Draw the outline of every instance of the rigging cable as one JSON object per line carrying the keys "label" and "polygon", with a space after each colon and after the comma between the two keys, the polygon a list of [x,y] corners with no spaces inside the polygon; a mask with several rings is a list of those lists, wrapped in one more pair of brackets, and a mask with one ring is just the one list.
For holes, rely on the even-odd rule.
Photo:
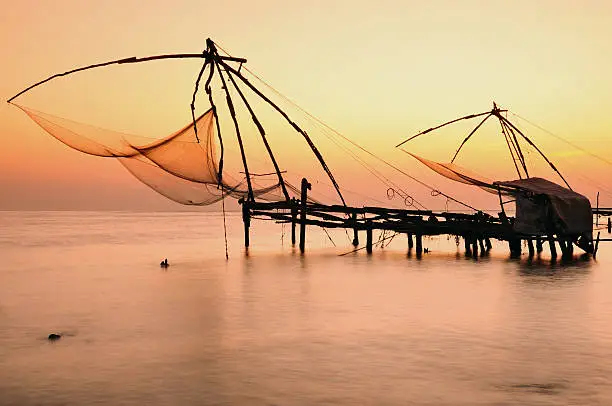
{"label": "rigging cable", "polygon": [[600,156],[585,149],[555,134],[550,131],[527,119],[511,111],[510,112],[512,115],[524,121],[541,130],[555,138],[593,157],[609,165],[612,165],[612,161]]}
{"label": "rigging cable", "polygon": [[[272,91],[324,127],[362,151],[404,175],[435,193],[443,196],[459,204],[476,211],[480,211],[479,210],[442,192],[431,186],[410,175],[396,166],[364,148],[349,138],[343,135],[315,116],[305,110],[290,99],[278,91],[254,73],[248,68],[244,67],[244,69]],[[223,50],[220,46],[219,48]]]}

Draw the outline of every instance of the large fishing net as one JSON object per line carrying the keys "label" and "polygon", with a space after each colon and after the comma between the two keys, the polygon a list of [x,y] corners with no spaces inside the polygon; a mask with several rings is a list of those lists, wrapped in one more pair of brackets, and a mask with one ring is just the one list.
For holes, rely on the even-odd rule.
{"label": "large fishing net", "polygon": [[[136,178],[160,194],[176,202],[187,205],[209,205],[229,196],[239,199],[247,197],[248,191],[245,179],[225,171],[220,173],[218,154],[215,139],[215,119],[211,108],[193,122],[169,136],[159,139],[133,135],[105,129],[73,121],[24,107],[19,106],[26,114],[48,133],[66,145],[81,152],[100,157],[115,158]],[[253,182],[253,195],[263,200],[280,200],[279,183],[267,181]],[[291,185],[287,185],[293,196],[297,195],[297,189]]]}

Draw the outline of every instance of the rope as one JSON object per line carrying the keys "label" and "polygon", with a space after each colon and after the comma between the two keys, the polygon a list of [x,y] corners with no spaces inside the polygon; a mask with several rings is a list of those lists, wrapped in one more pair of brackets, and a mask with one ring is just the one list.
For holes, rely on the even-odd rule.
{"label": "rope", "polygon": [[609,165],[612,165],[612,161],[600,156],[585,149],[555,134],[550,131],[527,119],[511,111],[510,112],[511,114],[520,119],[539,129],[557,139],[595,158],[596,158]]}
{"label": "rope", "polygon": [[[408,174],[404,171],[380,157],[367,150],[358,144],[342,134],[318,118],[301,107],[291,99],[285,96],[269,84],[247,67],[243,66],[244,69],[265,86],[277,95],[299,110],[307,116],[336,135],[348,142],[357,148],[388,166],[394,169],[400,173],[432,191],[473,210],[477,211],[479,210],[446,194]],[[217,43],[215,43],[217,47],[223,51],[226,55],[231,56],[226,50]],[[397,187],[398,186],[389,181],[393,185]],[[426,206],[420,205],[424,208]],[[407,193],[406,196],[410,197]],[[484,115],[484,113],[479,115]]]}
{"label": "rope", "polygon": [[[395,170],[423,186],[455,202],[475,211],[479,211],[479,210],[442,192],[420,180],[410,175],[384,159],[369,151],[331,127],[315,116],[313,115],[279,92],[249,69],[245,67],[244,69],[252,75],[263,84],[279,96],[301,111],[309,117],[318,123],[357,148]],[[424,208],[426,206],[420,205]]]}
{"label": "rope", "polygon": [[223,194],[224,189],[222,187],[222,197],[221,201],[222,201],[223,221],[224,232],[225,252],[226,260],[228,260],[229,259],[228,252],[227,231],[226,226],[226,222],[225,201]]}
{"label": "rope", "polygon": [[[339,254],[339,256],[344,256],[352,253],[357,252],[366,248],[368,247],[364,246],[363,247],[357,248],[355,249],[342,254]],[[381,241],[394,238],[398,233],[396,232],[394,232],[394,234],[385,238],[385,239]]]}

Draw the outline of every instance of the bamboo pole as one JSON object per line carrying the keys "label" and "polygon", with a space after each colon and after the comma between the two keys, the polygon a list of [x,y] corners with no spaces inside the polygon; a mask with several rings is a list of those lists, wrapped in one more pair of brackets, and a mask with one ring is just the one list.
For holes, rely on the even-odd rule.
{"label": "bamboo pole", "polygon": [[267,139],[264,129],[247,100],[244,94],[237,84],[235,80],[231,74],[228,71],[227,74],[229,79],[240,96],[243,102],[251,115],[252,120],[258,129],[259,132],[265,147],[272,162],[276,172],[279,182],[281,189],[286,200],[289,201],[290,199],[287,189],[278,164],[271,148]]}
{"label": "bamboo pole", "polygon": [[[233,103],[226,82],[219,66],[217,64],[217,71],[223,85],[224,90],[226,95],[226,102],[234,125],[238,143],[240,148],[241,156],[246,178],[248,190],[248,201],[254,201],[254,197],[252,185],[246,157],[246,152],[244,148],[243,142]],[[212,48],[212,49],[216,55],[216,49]]]}
{"label": "bamboo pole", "polygon": [[252,85],[248,79],[243,76],[240,72],[223,61],[218,62],[227,70],[234,74],[256,94],[276,110],[297,132],[303,136],[310,148],[317,158],[333,185],[343,204],[346,206],[346,203],[340,190],[340,188],[331,171],[319,151],[316,147],[307,133],[299,127],[296,123],[292,121],[286,113],[266,96],[253,85]]}
{"label": "bamboo pole", "polygon": [[529,254],[529,258],[530,258],[534,257],[535,253],[535,250],[532,238],[527,240]]}

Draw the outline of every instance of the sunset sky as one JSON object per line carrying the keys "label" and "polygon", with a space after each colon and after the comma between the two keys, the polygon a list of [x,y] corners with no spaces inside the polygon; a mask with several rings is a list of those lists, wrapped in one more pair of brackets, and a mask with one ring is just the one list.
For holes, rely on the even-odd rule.
{"label": "sunset sky", "polygon": [[[113,0],[97,2],[59,0],[53,1],[3,1],[0,16],[0,95],[4,101],[27,86],[50,75],[84,65],[125,57],[177,52],[201,52],[209,36],[234,55],[248,58],[247,66],[275,88],[343,134],[378,153],[392,152],[396,143],[421,130],[456,117],[490,109],[493,101],[540,125],[567,140],[612,161],[612,77],[612,3],[608,1],[305,1],[157,1]],[[0,106],[0,209],[94,209],[143,210],[181,208],[140,184],[114,161],[82,155],[54,140],[14,107],[2,102]],[[137,65],[75,75],[36,89],[16,101],[24,105],[72,119],[127,132],[164,135],[185,125],[190,119],[189,103],[200,61],[156,62],[151,68]],[[541,144],[578,189],[592,200],[600,190],[602,205],[612,206],[612,166],[561,143],[545,133],[522,124],[536,142]],[[487,177],[505,176],[500,162],[509,160],[505,143],[493,150],[483,138],[462,165],[488,169]],[[436,139],[434,134],[407,146],[417,153],[446,162],[466,134],[461,132]],[[426,173],[412,158],[393,150],[406,169],[417,176]],[[362,179],[349,188],[368,187]],[[457,193],[468,196],[464,186],[457,186]],[[208,108],[204,97],[199,98],[199,107]],[[333,165],[341,172],[344,162],[335,161]]]}

